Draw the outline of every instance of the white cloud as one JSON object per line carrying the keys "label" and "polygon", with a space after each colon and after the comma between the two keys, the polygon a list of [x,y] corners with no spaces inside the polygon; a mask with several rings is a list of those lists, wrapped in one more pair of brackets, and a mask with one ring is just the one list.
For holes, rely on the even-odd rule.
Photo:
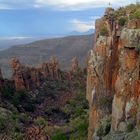
{"label": "white cloud", "polygon": [[71,28],[73,31],[82,32],[86,32],[90,30],[90,29],[94,29],[95,27],[94,26],[94,22],[89,22],[81,21],[77,19],[73,19],[70,21],[71,27]]}
{"label": "white cloud", "polygon": [[33,37],[21,36],[10,36],[6,37],[2,36],[4,37],[0,37],[0,40],[18,40],[31,39]]}
{"label": "white cloud", "polygon": [[91,20],[95,20],[102,17],[98,16],[90,16],[89,19]]}
{"label": "white cloud", "polygon": [[109,2],[114,6],[121,6],[126,5],[132,3],[136,2],[135,1],[129,0],[98,0],[17,0],[19,1],[11,0],[0,0],[0,9],[4,9],[23,8],[29,8],[33,7],[38,8],[42,7],[51,6],[53,8],[61,10],[81,10],[90,8],[101,7],[107,7],[109,3]]}
{"label": "white cloud", "polygon": [[89,8],[102,7],[106,7],[109,5],[109,1],[113,6],[121,6],[129,4],[134,1],[130,0],[109,0],[111,1],[105,0],[97,0],[99,1],[95,0],[36,0],[36,4],[42,6],[49,5],[62,10],[80,10]]}

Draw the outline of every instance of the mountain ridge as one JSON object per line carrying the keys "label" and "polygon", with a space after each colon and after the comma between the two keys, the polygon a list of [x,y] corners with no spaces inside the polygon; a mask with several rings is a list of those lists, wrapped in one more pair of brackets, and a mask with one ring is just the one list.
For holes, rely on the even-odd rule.
{"label": "mountain ridge", "polygon": [[61,38],[47,39],[46,39],[35,41],[34,42],[23,45],[19,45],[13,46],[5,50],[1,51],[0,52],[0,67],[1,67],[4,74],[4,76],[9,77],[11,72],[9,66],[9,62],[12,57],[16,57],[20,59],[23,64],[34,66],[47,60],[52,56],[56,56],[58,59],[60,63],[60,65],[63,69],[67,69],[70,63],[72,58],[76,55],[79,60],[79,64],[82,65],[86,60],[86,56],[88,51],[92,48],[93,44],[93,34],[90,35],[70,36]]}

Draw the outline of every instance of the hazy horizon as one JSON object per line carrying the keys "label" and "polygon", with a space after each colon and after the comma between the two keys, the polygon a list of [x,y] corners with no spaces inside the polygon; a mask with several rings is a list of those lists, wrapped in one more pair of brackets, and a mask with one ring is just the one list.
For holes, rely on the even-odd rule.
{"label": "hazy horizon", "polygon": [[60,0],[31,0],[29,1],[25,0],[21,0],[17,2],[9,0],[0,0],[0,21],[1,19],[0,26],[0,49],[6,48],[13,45],[28,43],[37,40],[46,38],[50,38],[66,36],[73,35],[82,35],[89,34],[94,32],[94,28],[95,20],[103,15],[105,8],[109,6],[109,2],[113,8],[118,8],[118,7],[127,5],[135,2],[131,0],[109,0],[111,1],[101,0],[97,1],[93,0],[66,0],[68,1]]}

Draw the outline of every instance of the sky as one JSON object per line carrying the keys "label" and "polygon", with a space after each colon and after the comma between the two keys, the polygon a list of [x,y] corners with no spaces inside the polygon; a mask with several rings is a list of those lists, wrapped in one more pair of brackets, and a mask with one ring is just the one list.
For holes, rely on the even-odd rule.
{"label": "sky", "polygon": [[94,30],[94,26],[95,20],[103,15],[105,8],[109,6],[110,2],[112,7],[117,8],[121,6],[124,6],[134,2],[134,0],[0,0],[0,40],[7,40],[7,39],[11,40],[16,39],[21,40],[33,38],[37,37],[51,37],[64,36],[72,34],[83,34],[89,31]]}

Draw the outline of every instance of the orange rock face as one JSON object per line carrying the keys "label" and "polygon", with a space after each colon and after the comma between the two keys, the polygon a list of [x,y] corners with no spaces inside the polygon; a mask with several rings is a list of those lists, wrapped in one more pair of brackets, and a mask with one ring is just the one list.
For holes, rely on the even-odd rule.
{"label": "orange rock face", "polygon": [[[103,18],[99,20],[98,20],[95,25],[96,29],[96,39],[95,37],[96,43],[93,50],[91,51],[88,63],[87,74],[87,98],[89,102],[90,109],[89,118],[89,127],[88,140],[92,140],[93,136],[94,132],[95,133],[98,122],[105,116],[109,116],[111,108],[108,108],[105,104],[103,108],[99,105],[101,101],[105,99],[102,98],[106,98],[108,100],[109,95],[112,98],[114,94],[115,84],[115,83],[117,79],[118,70],[119,68],[117,67],[118,61],[118,47],[119,39],[116,35],[116,23],[107,19]],[[106,36],[100,36],[99,31],[100,33],[100,29],[105,25],[108,27],[109,34]],[[112,11],[112,9],[107,9],[107,13],[113,12]],[[105,24],[104,25],[101,26],[101,24]]]}
{"label": "orange rock face", "polygon": [[138,52],[137,52],[133,49],[124,48],[124,50],[122,54],[122,61],[118,76],[117,75],[117,79],[115,87],[115,96],[113,101],[112,110],[112,130],[114,131],[118,131],[119,126],[122,120],[126,123],[127,123],[129,119],[133,119],[136,121],[137,110],[138,108],[138,104],[139,88],[139,57]]}
{"label": "orange rock face", "polygon": [[22,64],[20,62],[17,58],[12,58],[10,64],[11,67],[13,71],[12,80],[14,80],[15,84],[15,86],[16,90],[20,90],[22,89],[27,90],[31,90],[40,86],[44,80],[72,80],[73,76],[73,73],[77,71],[78,67],[78,61],[76,57],[72,59],[72,70],[71,70],[67,72],[61,71],[60,68],[58,60],[54,57],[51,57],[50,60],[41,64],[36,67],[31,67],[25,66]]}
{"label": "orange rock face", "polygon": [[106,7],[105,14],[105,15],[109,15],[110,13],[114,11],[114,9],[110,7],[108,7],[107,9]]}
{"label": "orange rock face", "polygon": [[122,66],[122,68],[125,70],[129,70],[127,71],[135,69],[137,65],[138,61],[135,61],[138,59],[138,55],[140,55],[134,50],[128,49],[124,49],[123,53]]}
{"label": "orange rock face", "polygon": [[58,60],[54,57],[51,57],[49,61],[47,62],[45,62],[39,66],[39,68],[44,77],[51,80],[56,80],[61,79],[62,74],[61,76],[61,70],[60,69]]}
{"label": "orange rock face", "polygon": [[16,58],[12,58],[10,64],[10,65],[12,69],[17,70],[21,67],[21,65],[20,61]]}
{"label": "orange rock face", "polygon": [[[89,58],[87,70],[87,98],[89,102],[89,125],[88,140],[94,140],[97,134],[96,130],[98,125],[105,116],[112,116],[111,128],[111,132],[114,131],[125,131],[125,125],[130,123],[130,120],[133,120],[133,125],[138,124],[136,125],[140,130],[140,107],[138,99],[140,98],[140,65],[139,56],[140,56],[139,52],[136,48],[140,42],[140,24],[139,20],[133,20],[129,21],[127,26],[123,27],[118,26],[118,21],[112,17],[113,9],[107,9],[104,17],[96,21],[96,25],[95,44],[94,48],[91,52]],[[108,35],[100,35],[100,31],[103,26],[106,26],[109,33]],[[105,100],[113,105],[107,106]],[[111,97],[111,101],[107,99]],[[124,126],[122,130],[122,125]],[[103,103],[103,107],[101,107]]]}
{"label": "orange rock face", "polygon": [[78,68],[78,61],[76,57],[74,57],[71,62],[71,66],[72,72],[75,72]]}
{"label": "orange rock face", "polygon": [[16,90],[24,89],[27,90],[31,90],[33,88],[40,86],[41,82],[45,79],[50,80],[56,80],[61,79],[61,72],[59,68],[59,64],[56,58],[52,57],[49,62],[44,63],[42,64],[38,67],[28,67],[21,64],[19,60],[15,58],[11,59],[11,61],[10,65],[13,70],[13,74],[12,79],[14,80],[15,84]]}
{"label": "orange rock face", "polygon": [[140,20],[138,19],[133,19],[135,20],[130,20],[128,23],[127,27],[131,29],[135,29],[140,28]]}

